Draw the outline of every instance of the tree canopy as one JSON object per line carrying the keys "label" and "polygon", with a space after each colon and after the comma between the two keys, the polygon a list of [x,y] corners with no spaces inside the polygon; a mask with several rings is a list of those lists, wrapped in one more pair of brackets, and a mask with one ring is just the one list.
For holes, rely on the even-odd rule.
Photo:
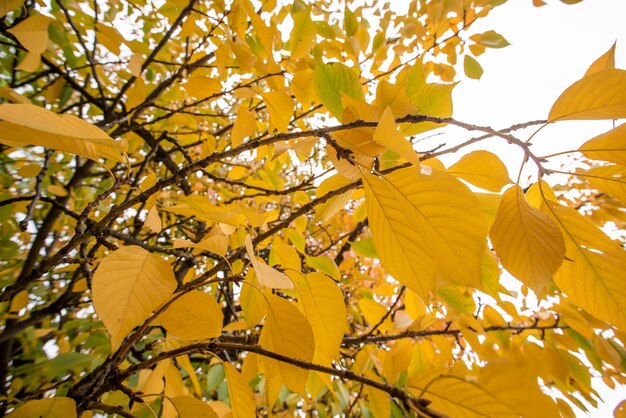
{"label": "tree canopy", "polygon": [[[496,7],[507,7],[505,0],[413,0],[403,6],[386,1],[128,0],[7,0],[0,2],[0,316],[0,411],[13,417],[90,417],[95,414],[141,417],[365,416],[370,417],[574,417],[573,406],[584,409],[601,401],[592,379],[600,378],[609,388],[626,383],[626,125],[619,125],[576,148],[562,140],[559,151],[543,156],[534,147],[544,126],[569,120],[626,119],[626,71],[615,68],[615,44],[559,96],[546,118],[497,129],[454,118],[452,92],[457,83],[483,77],[482,53],[507,46],[506,34],[473,31],[472,25]],[[513,167],[483,144],[500,140],[521,157]],[[428,149],[423,139],[452,127],[459,133],[453,140]],[[625,402],[615,410],[615,417],[626,417]],[[561,155],[573,156],[570,165],[561,166]],[[454,156],[454,164],[443,164],[441,156]]]}

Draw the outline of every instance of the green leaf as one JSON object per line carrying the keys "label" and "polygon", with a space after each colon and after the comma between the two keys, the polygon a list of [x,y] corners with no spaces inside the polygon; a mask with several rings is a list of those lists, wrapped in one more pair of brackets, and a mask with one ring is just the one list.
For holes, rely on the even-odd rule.
{"label": "green leaf", "polygon": [[342,93],[356,99],[364,100],[364,96],[359,76],[350,68],[343,64],[336,62],[326,64],[319,61],[315,67],[313,78],[316,92],[322,103],[337,119],[341,121],[344,107],[341,99]]}
{"label": "green leaf", "polygon": [[483,74],[483,69],[479,62],[474,58],[468,55],[465,55],[464,60],[464,68],[465,74],[470,78],[479,80]]}

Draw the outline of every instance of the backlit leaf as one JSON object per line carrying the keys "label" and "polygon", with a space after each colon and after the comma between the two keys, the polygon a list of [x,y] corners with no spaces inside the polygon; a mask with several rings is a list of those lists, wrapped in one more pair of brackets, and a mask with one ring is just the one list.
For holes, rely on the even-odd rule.
{"label": "backlit leaf", "polygon": [[262,260],[258,258],[254,255],[254,251],[250,235],[246,235],[245,242],[246,251],[254,269],[258,283],[261,287],[265,287],[281,289],[290,289],[294,287],[293,283],[289,277],[275,269],[271,267]]}
{"label": "backlit leaf", "polygon": [[584,143],[579,149],[588,158],[596,160],[602,160],[624,165],[626,165],[626,124],[623,124],[613,129],[593,138]]}
{"label": "backlit leaf", "polygon": [[615,55],[616,41],[609,49],[609,50],[592,63],[585,74],[587,76],[596,72],[601,71],[607,69],[615,68]]}
{"label": "backlit leaf", "polygon": [[20,146],[37,145],[82,156],[96,161],[101,157],[110,158],[123,163],[120,142],[116,142],[103,131],[91,124],[71,115],[59,115],[40,107],[29,104],[1,104],[0,109],[0,142],[12,146]]}
{"label": "backlit leaf", "polygon": [[229,398],[232,411],[233,418],[254,418],[256,415],[256,407],[252,391],[248,384],[237,369],[231,364],[226,361],[223,365],[226,376],[226,381],[228,385]]}
{"label": "backlit leaf", "polygon": [[102,22],[97,22],[95,28],[96,26],[96,35],[99,42],[103,45],[111,52],[115,55],[120,55],[120,47],[125,41],[121,34],[114,27],[107,25],[103,24]]}
{"label": "backlit leaf", "polygon": [[453,282],[472,284],[478,282],[486,233],[485,220],[475,196],[460,182],[453,177],[437,170],[432,170],[431,174],[423,174],[418,167],[408,167],[393,172],[382,178],[372,175],[365,175],[364,181],[370,229],[383,267],[396,279],[418,293],[425,301],[438,284]]}
{"label": "backlit leaf", "polygon": [[293,19],[294,23],[292,31],[290,35],[290,50],[291,58],[295,60],[306,56],[315,44],[316,32],[315,26],[310,16],[310,10],[306,9],[293,14]]}
{"label": "backlit leaf", "polygon": [[567,294],[570,301],[586,310],[593,315],[626,331],[626,251],[597,228],[576,211],[553,202],[549,202],[550,213],[562,229],[566,242],[567,251],[565,260],[555,276],[555,281],[561,290]]}
{"label": "backlit leaf", "polygon": [[[307,319],[294,305],[285,299],[272,295],[267,295],[268,307],[266,322],[259,339],[259,344],[267,349],[291,358],[309,362],[313,360],[315,346],[312,328]],[[293,391],[299,393],[303,393],[308,374],[307,370],[282,362],[269,359],[263,359],[279,370],[283,384]]]}
{"label": "backlit leaf", "polygon": [[232,132],[231,136],[232,146],[235,147],[241,145],[243,142],[244,138],[248,137],[252,135],[256,132],[257,122],[254,114],[244,107],[240,107],[237,113]]}
{"label": "backlit leaf", "polygon": [[221,308],[213,296],[201,291],[194,290],[179,298],[175,301],[163,312],[158,317],[161,323],[166,329],[170,333],[182,339],[190,341],[195,340],[204,340],[219,337],[221,333],[223,320],[223,314]]}
{"label": "backlit leaf", "polygon": [[511,274],[530,287],[539,295],[546,284],[551,280],[552,276],[561,264],[565,255],[565,247],[562,235],[557,225],[547,216],[531,206],[526,201],[522,190],[518,185],[508,189],[503,195],[494,224],[491,229],[491,240],[502,264]]}
{"label": "backlit leaf", "polygon": [[387,107],[383,113],[377,126],[372,139],[377,143],[384,146],[400,155],[409,162],[416,164],[418,161],[417,155],[410,142],[398,131],[398,127],[395,121],[391,108]]}
{"label": "backlit leaf", "polygon": [[469,55],[465,55],[464,60],[464,71],[466,75],[470,78],[477,80],[481,78],[483,74],[483,69],[479,62],[476,59]]}
{"label": "backlit leaf", "polygon": [[626,205],[626,167],[621,165],[610,165],[606,166],[601,166],[593,168],[585,172],[585,179],[593,186],[603,191],[619,200],[622,204]]}
{"label": "backlit leaf", "polygon": [[574,83],[563,92],[553,105],[548,118],[549,122],[560,120],[584,120],[607,119],[617,119],[626,117],[626,71],[618,69],[606,69],[593,73]]}
{"label": "backlit leaf", "polygon": [[313,80],[317,94],[323,104],[337,119],[342,120],[343,109],[344,107],[340,95],[345,94],[356,99],[364,100],[364,96],[358,75],[351,69],[343,64],[336,62],[326,64],[318,62],[315,67]]}
{"label": "backlit leaf", "polygon": [[152,254],[137,246],[127,246],[113,252],[101,261],[94,275],[92,283],[92,297],[95,310],[110,334],[112,347],[116,349],[131,330],[145,321],[153,311],[163,304],[176,288],[177,283],[170,265],[160,257]]}
{"label": "backlit leaf", "polygon": [[293,100],[289,95],[282,91],[272,91],[262,95],[270,115],[270,130],[274,129],[281,133],[286,131],[293,114],[295,104]]}
{"label": "backlit leaf", "polygon": [[299,300],[303,306],[305,314],[312,328],[315,344],[315,363],[330,365],[331,361],[338,357],[341,343],[346,328],[346,317],[347,313],[342,292],[338,285],[325,275],[320,273],[310,273],[305,276],[297,275],[296,284],[296,290],[299,296]]}
{"label": "backlit leaf", "polygon": [[499,192],[505,185],[510,183],[508,171],[503,162],[493,153],[486,151],[474,151],[462,157],[459,161],[448,168],[447,172],[471,183],[474,185],[493,192]]}

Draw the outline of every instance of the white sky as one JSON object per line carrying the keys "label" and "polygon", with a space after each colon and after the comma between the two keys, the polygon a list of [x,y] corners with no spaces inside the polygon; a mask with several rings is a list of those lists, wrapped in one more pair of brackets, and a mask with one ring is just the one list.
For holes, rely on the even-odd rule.
{"label": "white sky", "polygon": [[[546,118],[553,102],[572,83],[582,77],[589,65],[617,40],[616,63],[617,68],[626,68],[626,0],[586,0],[576,5],[565,5],[556,0],[548,0],[548,6],[534,8],[531,0],[509,0],[474,27],[472,31],[477,33],[493,29],[505,36],[511,45],[503,49],[488,51],[478,58],[485,71],[480,81],[464,79],[454,90],[454,118],[470,123],[489,125],[495,128],[503,128],[519,122]],[[578,147],[581,143],[612,127],[612,121],[595,122],[563,122],[545,129],[532,141],[544,154]],[[579,417],[612,417],[615,406],[626,397],[626,387],[613,391],[602,384],[601,379],[594,379],[594,386],[601,394],[606,403],[586,414],[577,409]],[[508,164],[511,177],[515,179],[522,157],[510,146],[495,140],[488,143],[482,143],[477,146],[494,151]],[[455,161],[461,156],[457,155],[445,160],[446,164]],[[436,143],[448,140],[447,136],[436,138]],[[529,133],[525,132],[521,137],[525,140]]]}

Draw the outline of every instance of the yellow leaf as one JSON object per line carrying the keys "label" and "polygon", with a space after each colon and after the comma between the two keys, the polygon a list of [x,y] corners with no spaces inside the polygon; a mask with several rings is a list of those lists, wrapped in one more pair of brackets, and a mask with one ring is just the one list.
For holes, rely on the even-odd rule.
{"label": "yellow leaf", "polygon": [[55,397],[45,399],[29,401],[19,407],[11,413],[7,415],[7,418],[77,418],[76,407],[74,400],[66,397]]}
{"label": "yellow leaf", "polygon": [[245,323],[249,327],[253,327],[260,323],[267,313],[263,292],[259,289],[257,280],[253,271],[250,271],[246,276],[241,292],[240,303],[243,311]]}
{"label": "yellow leaf", "polygon": [[380,112],[384,112],[387,107],[390,107],[394,117],[399,118],[411,114],[417,114],[417,108],[411,101],[407,95],[403,86],[399,84],[394,85],[382,79],[377,86],[375,103]]}
{"label": "yellow leaf", "polygon": [[622,400],[615,408],[613,414],[614,414],[614,418],[626,418],[626,400]]}
{"label": "yellow leaf", "polygon": [[173,246],[175,248],[189,247],[202,249],[222,256],[226,255],[228,247],[228,238],[226,235],[222,234],[219,228],[213,228],[208,237],[197,243],[182,239],[175,239]]}
{"label": "yellow leaf", "polygon": [[175,205],[167,207],[162,207],[161,210],[178,214],[185,216],[192,216],[204,221],[211,222],[222,223],[232,225],[239,225],[245,223],[245,217],[241,214],[227,208],[214,206],[206,196],[196,195],[189,195],[177,199]]}
{"label": "yellow leaf", "polygon": [[382,178],[366,174],[364,181],[369,223],[375,245],[383,267],[396,279],[413,290],[424,300],[440,285],[447,282],[455,282],[474,285],[478,282],[486,235],[486,228],[484,216],[476,198],[466,186],[450,175],[430,168],[431,174],[423,174],[418,167],[408,167],[396,171]]}
{"label": "yellow leaf", "polygon": [[112,339],[112,349],[116,349],[131,330],[145,321],[153,311],[163,304],[176,288],[177,283],[170,265],[160,257],[152,254],[137,246],[127,246],[115,251],[104,258],[95,273],[92,282],[92,297],[95,310],[107,329]]}
{"label": "yellow leaf", "polygon": [[593,168],[584,173],[585,179],[593,186],[603,191],[619,200],[622,204],[626,205],[626,167],[619,165],[607,165]]}
{"label": "yellow leaf", "polygon": [[527,202],[533,207],[540,210],[542,205],[545,200],[550,200],[554,202],[558,201],[557,197],[552,189],[545,181],[542,180],[533,184],[526,190],[525,197]]}
{"label": "yellow leaf", "polygon": [[104,24],[100,22],[98,22],[95,27],[96,29],[96,35],[98,42],[102,44],[106,48],[115,55],[119,55],[121,51],[120,52],[120,47],[125,41],[121,34],[113,27]]}
{"label": "yellow leaf", "polygon": [[263,98],[270,116],[270,131],[274,129],[280,132],[286,132],[294,112],[294,101],[289,95],[282,91],[272,91],[262,95]]}
{"label": "yellow leaf", "polygon": [[487,151],[480,150],[469,153],[462,157],[459,161],[448,168],[447,172],[456,176],[474,185],[493,192],[499,192],[505,185],[510,183],[508,171],[505,165],[495,154]]}
{"label": "yellow leaf", "polygon": [[491,240],[503,266],[513,275],[540,295],[542,290],[550,281],[553,275],[561,264],[565,255],[565,247],[562,235],[557,225],[547,216],[531,206],[526,202],[522,189],[517,185],[506,190],[502,198],[495,221],[491,229]]}
{"label": "yellow leaf", "polygon": [[171,400],[180,418],[218,418],[218,416],[208,403],[190,396],[177,396]]}
{"label": "yellow leaf", "polygon": [[[14,90],[8,87],[2,87],[0,90],[0,97],[1,97],[15,103],[32,104],[30,100],[26,97],[18,93]],[[56,85],[62,86],[64,82],[60,81],[62,82],[57,82],[53,83],[53,86],[58,86]]]}
{"label": "yellow leaf", "polygon": [[157,210],[156,206],[152,206],[148,212],[145,221],[145,225],[151,230],[156,233],[161,232],[162,228],[162,223]]}
{"label": "yellow leaf", "polygon": [[251,388],[239,372],[232,364],[225,362],[223,365],[226,377],[226,381],[228,386],[229,397],[233,418],[256,418],[256,406]]}
{"label": "yellow leaf", "polygon": [[315,44],[316,32],[316,28],[310,16],[310,9],[306,9],[301,11],[296,12],[292,16],[294,22],[289,41],[291,59],[294,61],[307,55],[311,49]]}
{"label": "yellow leaf", "polygon": [[[361,311],[364,318],[369,325],[369,329],[371,329],[379,323],[388,312],[386,307],[371,299],[361,298],[358,302],[358,306]],[[393,328],[393,324],[390,316],[388,316],[377,329],[384,333]]]}
{"label": "yellow leaf", "polygon": [[338,359],[340,346],[344,333],[347,329],[346,317],[347,313],[342,292],[338,285],[325,275],[320,273],[310,273],[305,276],[296,273],[296,290],[298,294],[298,300],[302,303],[305,314],[310,323],[313,333],[315,344],[315,362],[319,364],[330,365],[332,360]]}
{"label": "yellow leaf", "polygon": [[315,93],[313,82],[313,70],[309,68],[305,68],[295,72],[290,86],[291,90],[300,104],[306,109],[314,99]]}
{"label": "yellow leaf", "polygon": [[242,144],[244,139],[245,138],[252,135],[256,132],[257,124],[255,115],[243,106],[240,106],[233,126],[231,137],[232,146],[236,147]]}
{"label": "yellow leaf", "polygon": [[566,89],[555,102],[549,114],[548,121],[553,122],[559,120],[585,120],[608,119],[618,119],[626,117],[626,71],[618,69],[606,69],[591,74],[576,82]]}
{"label": "yellow leaf", "polygon": [[615,68],[615,55],[616,41],[609,50],[592,63],[585,74],[585,77],[591,74],[607,69]]}
{"label": "yellow leaf", "polygon": [[[268,308],[267,318],[259,339],[259,344],[269,350],[293,359],[312,362],[315,350],[313,332],[307,318],[291,303],[285,299],[274,295],[267,294]],[[284,385],[294,392],[303,394],[307,379],[308,371],[289,364],[266,358],[263,361],[278,369]]]}
{"label": "yellow leaf", "polygon": [[219,337],[221,333],[223,320],[223,314],[220,306],[216,301],[214,297],[202,291],[193,290],[179,298],[175,301],[163,312],[158,317],[161,323],[166,329],[170,333],[184,340],[202,340]]}
{"label": "yellow leaf", "polygon": [[289,277],[275,269],[271,267],[262,260],[257,258],[254,254],[251,237],[248,233],[245,238],[245,245],[247,253],[256,274],[258,284],[262,287],[281,289],[290,289],[294,287],[293,283]]}
{"label": "yellow leaf", "polygon": [[101,157],[106,157],[122,163],[121,142],[116,142],[103,131],[96,127],[76,117],[69,115],[59,115],[40,107],[29,104],[1,104],[0,109],[0,142],[13,146],[19,146],[36,145],[82,156],[96,161]]}
{"label": "yellow leaf", "polygon": [[8,13],[16,9],[20,6],[26,1],[24,0],[5,0],[2,2],[0,2],[0,18],[4,18]]}
{"label": "yellow leaf", "polygon": [[390,107],[387,107],[384,111],[373,135],[373,141],[393,151],[401,156],[409,162],[416,164],[418,163],[417,155],[410,142],[406,139],[404,135],[398,131],[398,127],[395,121],[394,116]]}
{"label": "yellow leaf", "polygon": [[46,50],[48,45],[48,26],[52,19],[44,15],[36,13],[32,15],[7,31],[15,36],[22,46],[31,53],[40,54]]}
{"label": "yellow leaf", "polygon": [[279,265],[283,269],[287,269],[293,272],[294,271],[299,272],[301,268],[301,262],[300,257],[296,250],[291,245],[273,242],[269,258],[269,263],[274,266]]}
{"label": "yellow leaf", "polygon": [[221,83],[218,79],[200,75],[192,75],[183,86],[188,94],[200,100],[205,99],[217,93],[221,92],[222,88]]}
{"label": "yellow leaf", "polygon": [[579,149],[588,158],[596,160],[602,160],[617,163],[622,165],[626,165],[626,124],[623,124],[605,133],[595,137],[584,143]]}
{"label": "yellow leaf", "polygon": [[561,227],[566,240],[566,258],[554,278],[557,285],[568,297],[571,302],[581,307],[598,318],[614,325],[622,330],[626,330],[626,252],[617,244],[576,211],[553,202],[548,202],[550,213]]}

